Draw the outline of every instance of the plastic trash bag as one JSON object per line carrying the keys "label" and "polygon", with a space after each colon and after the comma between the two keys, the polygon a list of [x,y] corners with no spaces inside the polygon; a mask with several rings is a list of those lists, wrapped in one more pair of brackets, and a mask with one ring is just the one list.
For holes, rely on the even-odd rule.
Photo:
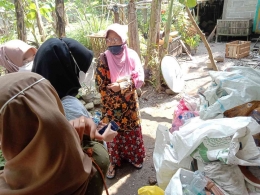
{"label": "plastic trash bag", "polygon": [[260,90],[258,90],[260,87],[260,71],[247,67],[231,67],[224,71],[209,71],[209,75],[211,76],[212,80],[211,86],[201,95],[200,114],[200,118],[204,120],[208,119],[217,118],[223,118],[223,114],[225,111],[248,102],[256,100],[260,100]]}
{"label": "plastic trash bag", "polygon": [[138,189],[138,195],[164,195],[164,192],[160,187],[156,186],[145,186]]}
{"label": "plastic trash bag", "polygon": [[199,115],[198,111],[197,110],[198,105],[198,101],[196,98],[185,95],[179,102],[176,109],[175,110],[173,115],[172,126],[170,130],[171,134],[174,131],[179,130],[179,126],[180,127],[191,118],[192,118]]}

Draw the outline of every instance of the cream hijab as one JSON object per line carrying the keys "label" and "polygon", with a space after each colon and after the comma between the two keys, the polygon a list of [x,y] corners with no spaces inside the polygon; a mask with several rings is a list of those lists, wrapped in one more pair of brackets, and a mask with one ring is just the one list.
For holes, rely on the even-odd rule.
{"label": "cream hijab", "polygon": [[22,72],[9,74],[0,77],[0,139],[2,152],[6,160],[6,164],[4,169],[0,176],[0,194],[7,195],[29,195],[27,194],[38,195],[56,194],[63,195],[78,195],[85,194],[90,176],[93,173],[92,162],[90,158],[84,154],[81,148],[79,137],[74,129],[65,118],[63,108],[58,95],[55,90],[48,81],[38,74]]}
{"label": "cream hijab", "polygon": [[0,65],[4,66],[10,74],[11,72],[26,71],[31,71],[32,65],[33,64],[28,62],[32,62],[37,51],[37,49],[20,40],[11,40],[1,45],[0,46]]}

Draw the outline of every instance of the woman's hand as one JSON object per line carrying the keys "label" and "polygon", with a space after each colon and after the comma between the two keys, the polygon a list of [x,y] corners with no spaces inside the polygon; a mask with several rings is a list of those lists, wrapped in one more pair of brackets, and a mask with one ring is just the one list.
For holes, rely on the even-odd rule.
{"label": "woman's hand", "polygon": [[83,134],[85,134],[91,137],[90,138],[92,141],[95,138],[97,127],[93,120],[90,118],[86,118],[85,116],[81,116],[81,117],[74,119],[70,121],[69,121],[71,125],[75,128],[79,136],[82,142]]}
{"label": "woman's hand", "polygon": [[119,83],[115,82],[115,83],[108,84],[107,87],[107,88],[113,90],[111,91],[117,92],[121,90],[120,87]]}
{"label": "woman's hand", "polygon": [[107,125],[106,123],[100,122],[99,123],[97,127],[97,131],[101,130],[101,129]]}
{"label": "woman's hand", "polygon": [[112,141],[114,137],[118,134],[117,132],[112,130],[111,128],[111,124],[108,125],[108,126],[102,135],[97,132],[107,125],[104,123],[99,123],[98,128],[96,125],[92,119],[93,118],[87,118],[83,116],[80,117],[69,121],[72,126],[74,127],[78,134],[81,141],[82,141],[83,137],[84,134],[90,136],[91,141],[92,140],[95,139],[108,142]]}
{"label": "woman's hand", "polygon": [[102,135],[103,140],[107,142],[111,142],[118,133],[115,131],[111,129],[111,123],[109,123],[108,126]]}

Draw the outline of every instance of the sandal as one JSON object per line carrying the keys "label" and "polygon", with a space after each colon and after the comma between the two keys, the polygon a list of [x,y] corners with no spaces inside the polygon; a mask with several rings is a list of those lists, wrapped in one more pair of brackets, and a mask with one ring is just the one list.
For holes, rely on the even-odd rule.
{"label": "sandal", "polygon": [[140,169],[144,166],[143,165],[142,163],[138,164],[132,163],[132,164],[136,169]]}
{"label": "sandal", "polygon": [[116,174],[115,169],[115,164],[111,164],[110,162],[109,168],[107,172],[106,177],[109,179],[113,179],[115,176],[115,172]]}

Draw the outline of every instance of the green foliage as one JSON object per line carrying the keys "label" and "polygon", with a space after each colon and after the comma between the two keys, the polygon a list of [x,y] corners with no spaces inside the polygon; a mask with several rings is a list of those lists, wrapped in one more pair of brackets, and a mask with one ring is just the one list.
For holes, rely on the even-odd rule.
{"label": "green foliage", "polygon": [[198,34],[191,32],[190,28],[191,30],[192,25],[188,17],[183,5],[177,2],[175,2],[173,8],[173,25],[174,27],[178,32],[181,36],[182,40],[186,43],[192,48],[196,48],[198,45],[200,41],[200,37]]}
{"label": "green foliage", "polygon": [[200,37],[197,33],[196,35],[188,37],[189,38],[186,38],[185,42],[189,45],[191,49],[197,48],[199,44],[200,40]]}
{"label": "green foliage", "polygon": [[[36,43],[40,43],[41,42],[40,35],[37,30],[37,12],[35,2],[33,0],[29,0],[24,3],[25,16],[25,23],[27,28],[34,38],[34,39]],[[53,19],[51,15],[55,8],[54,3],[53,1],[49,2],[46,2],[38,1],[39,5],[39,11],[44,22],[44,29],[46,33],[46,39],[55,36],[55,30],[51,24],[53,23]]]}
{"label": "green foliage", "polygon": [[151,72],[151,76],[149,80],[148,81],[154,86],[152,87],[156,87],[156,78],[157,80],[156,76],[160,70],[160,60],[161,62],[160,58],[159,53],[155,48],[152,52],[152,56],[151,59],[148,64],[149,67]]}
{"label": "green foliage", "polygon": [[147,42],[145,38],[140,34],[142,33],[139,33],[140,48],[141,61],[144,62],[145,60],[145,59],[147,52]]}
{"label": "green foliage", "polygon": [[196,0],[179,0],[180,3],[187,6],[187,7],[191,8],[196,6],[197,2]]}
{"label": "green foliage", "polygon": [[13,30],[8,33],[0,36],[0,44],[2,44],[10,40],[17,39],[17,36],[16,31]]}
{"label": "green foliage", "polygon": [[192,8],[196,6],[197,2],[196,0],[187,0],[187,4],[186,5],[190,8]]}
{"label": "green foliage", "polygon": [[85,29],[82,28],[82,27],[78,25],[73,28],[73,30],[68,30],[66,34],[67,34],[67,37],[72,38],[76,40],[91,50],[92,48],[91,43],[90,45],[90,41],[86,34]]}
{"label": "green foliage", "polygon": [[66,33],[68,38],[69,37],[75,39],[87,47],[87,48],[92,49],[88,35],[92,34],[97,33],[102,30],[105,30],[107,26],[111,23],[111,20],[108,22],[104,19],[106,15],[105,13],[106,9],[102,10],[102,6],[98,6],[100,5],[100,1],[94,1],[88,2],[88,6],[86,6],[87,2],[86,0],[85,1],[77,0],[76,1],[68,0],[65,5],[68,16],[70,23],[68,28],[66,28]]}
{"label": "green foliage", "polygon": [[2,24],[0,30],[0,44],[1,44],[12,39],[16,38],[16,26],[15,9],[14,4],[8,1],[4,0],[0,0],[0,17],[2,20]]}

